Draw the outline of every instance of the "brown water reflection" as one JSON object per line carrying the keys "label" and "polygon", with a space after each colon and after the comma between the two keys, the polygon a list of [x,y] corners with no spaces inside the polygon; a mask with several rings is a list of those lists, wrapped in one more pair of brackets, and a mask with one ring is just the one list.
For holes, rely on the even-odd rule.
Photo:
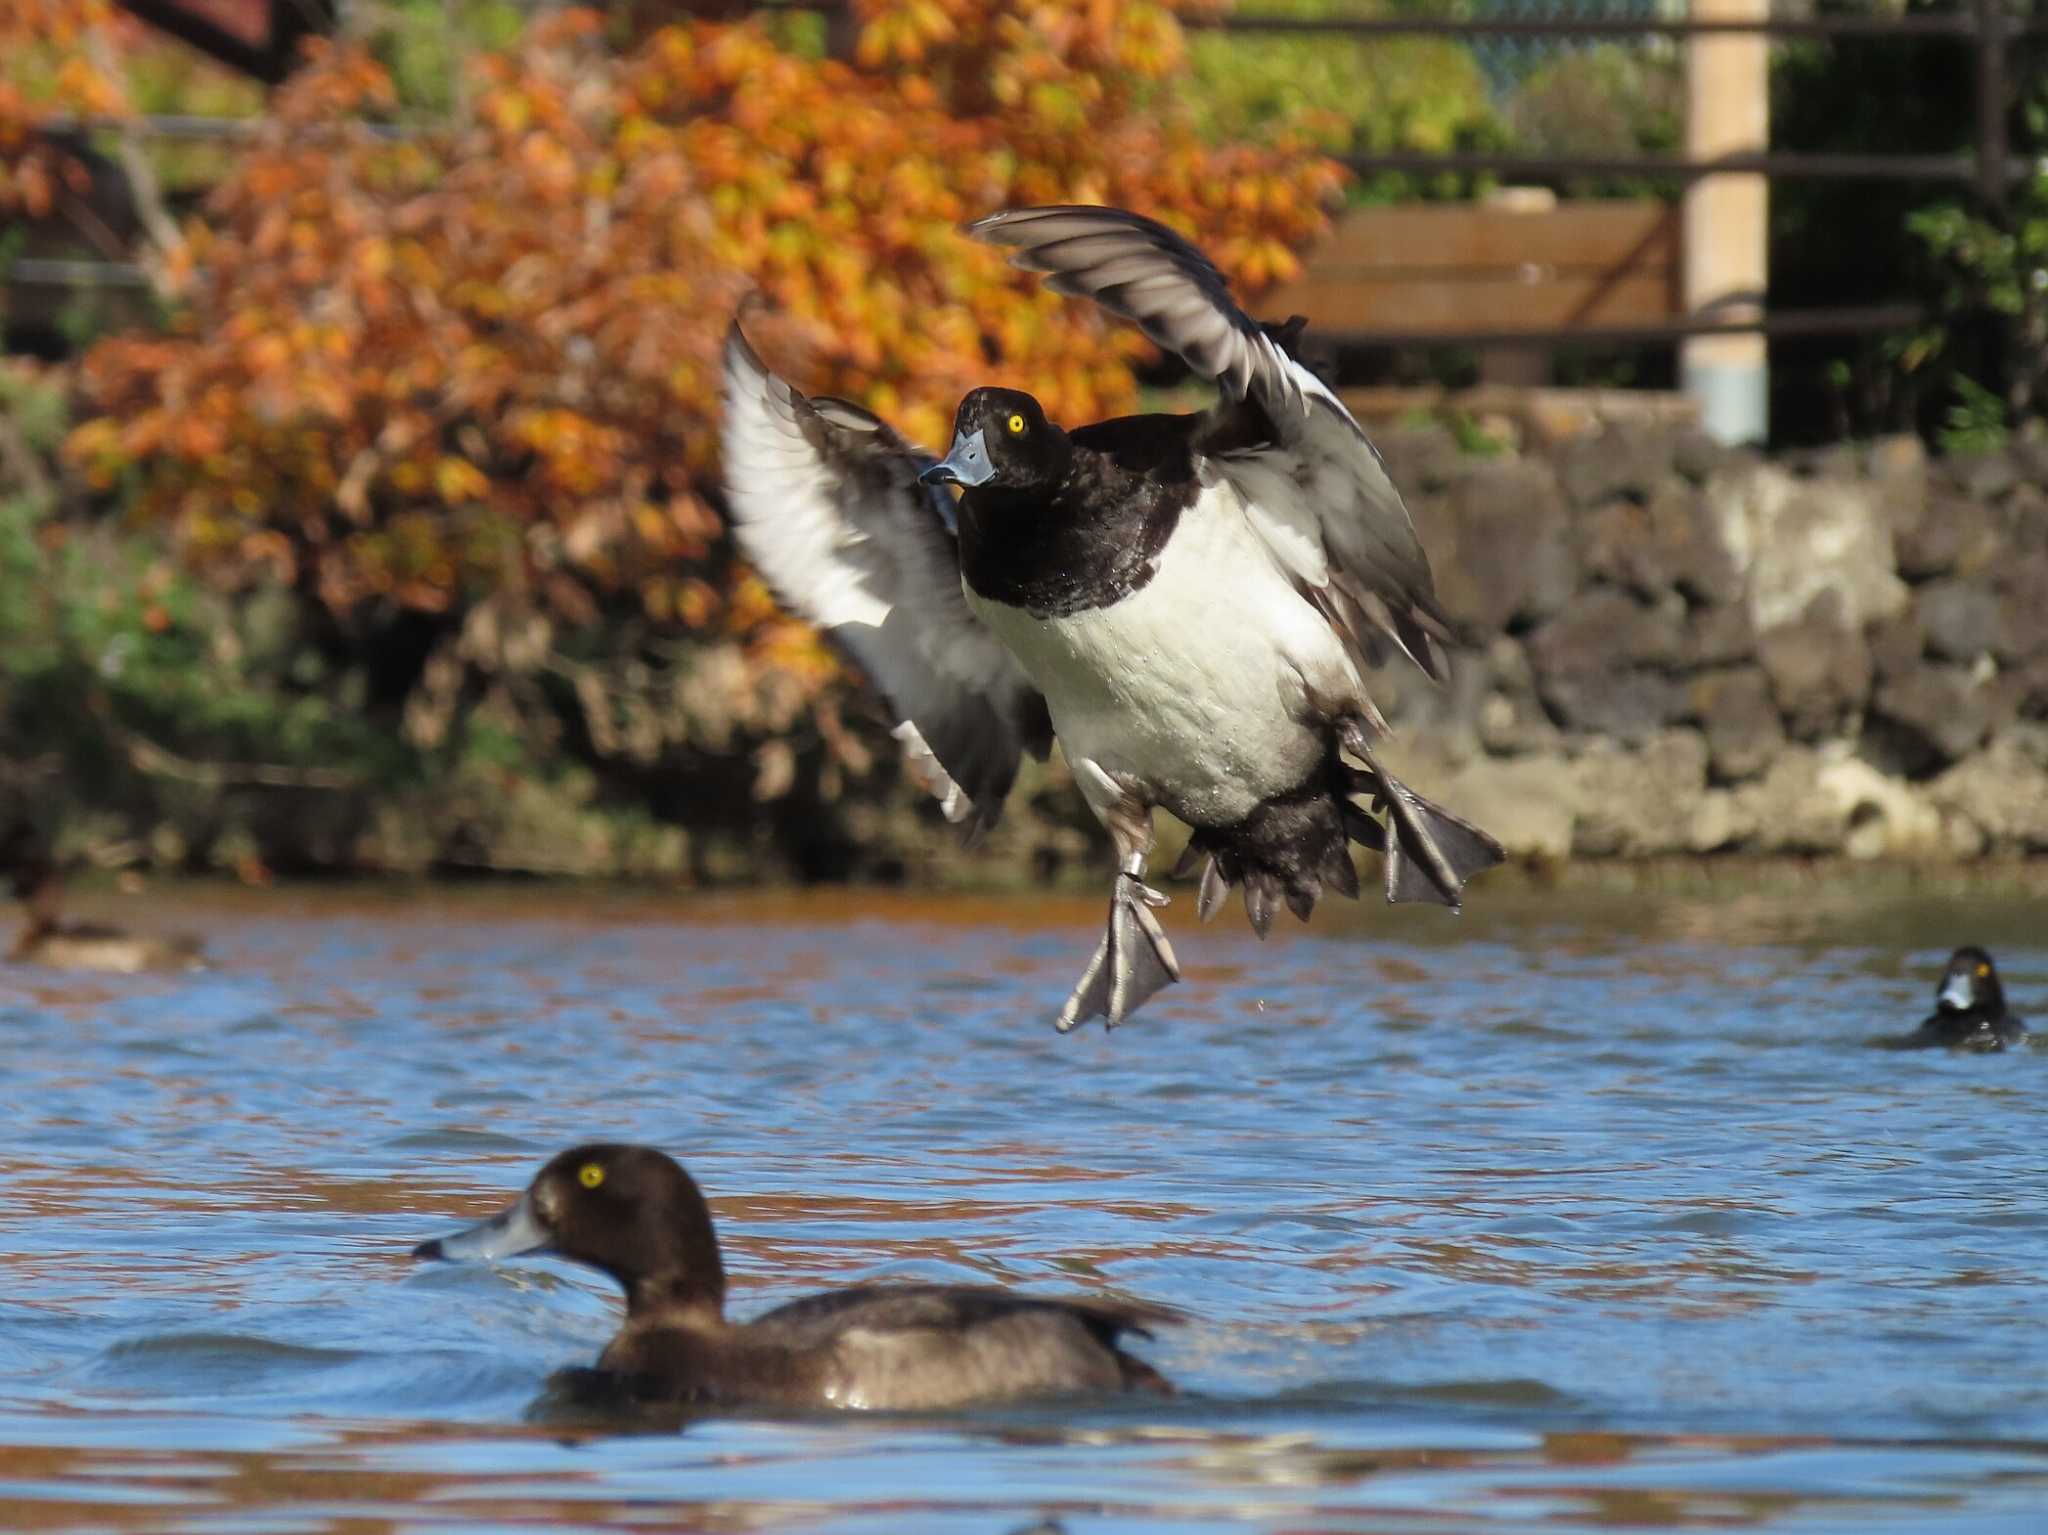
{"label": "brown water reflection", "polygon": [[[806,1498],[649,1497],[608,1483],[660,1462],[687,1463],[688,1430],[668,1457],[640,1457],[635,1468],[573,1465],[578,1454],[611,1441],[552,1430],[479,1438],[422,1423],[396,1432],[316,1424],[321,1444],[278,1451],[208,1452],[0,1445],[0,1486],[11,1490],[10,1528],[145,1531],[176,1527],[204,1509],[207,1527],[261,1527],[261,1521],[350,1535],[396,1535],[430,1518],[459,1519],[464,1526],[733,1531],[805,1528],[828,1514],[842,1518],[982,1512],[984,1504],[934,1486],[927,1496],[825,1504]],[[1544,1524],[1652,1530],[1773,1528],[1821,1514],[1889,1519],[1958,1507],[1960,1498],[1931,1489],[1876,1497],[1814,1489],[1716,1486],[1727,1466],[1782,1467],[1788,1485],[1811,1479],[1811,1462],[1842,1451],[1834,1441],[1807,1436],[1651,1436],[1580,1432],[1549,1434],[1513,1451],[1423,1446],[1330,1449],[1299,1433],[1251,1434],[1159,1429],[968,1428],[967,1432],[1030,1457],[1074,1449],[1120,1451],[1213,1494],[1202,1515],[1292,1534],[1445,1527],[1497,1507],[1528,1509]],[[1044,1516],[1135,1523],[1187,1516],[1185,1503],[1138,1498],[1051,1498],[1027,1505]],[[505,1468],[448,1474],[390,1464],[434,1459],[446,1449],[467,1460],[495,1455]],[[813,1427],[801,1441],[807,1462],[861,1453]],[[792,1460],[786,1450],[720,1461],[773,1474]],[[2048,1494],[2048,1464],[2036,1460],[2016,1489]],[[2017,1460],[2012,1448],[1957,1446],[1952,1453]],[[1438,1485],[1443,1503],[1431,1510],[1417,1499]],[[1317,1497],[1339,1489],[1353,1495],[1337,1503]],[[545,1467],[519,1467],[522,1450]]]}

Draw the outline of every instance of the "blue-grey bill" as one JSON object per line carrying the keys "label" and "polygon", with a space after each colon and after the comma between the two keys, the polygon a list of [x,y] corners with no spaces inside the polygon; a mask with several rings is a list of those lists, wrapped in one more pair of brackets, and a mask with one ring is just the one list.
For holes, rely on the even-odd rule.
{"label": "blue-grey bill", "polygon": [[529,1196],[523,1195],[515,1203],[483,1223],[445,1237],[424,1242],[413,1250],[413,1258],[458,1261],[488,1261],[546,1250],[553,1242],[536,1217]]}
{"label": "blue-grey bill", "polygon": [[946,458],[925,471],[919,478],[926,484],[950,482],[969,487],[983,484],[993,476],[994,470],[986,450],[983,431],[977,430],[970,434],[957,435]]}
{"label": "blue-grey bill", "polygon": [[1967,972],[1958,971],[1947,976],[1938,994],[1938,1003],[1957,1010],[1966,1010],[1975,1005],[1971,976]]}

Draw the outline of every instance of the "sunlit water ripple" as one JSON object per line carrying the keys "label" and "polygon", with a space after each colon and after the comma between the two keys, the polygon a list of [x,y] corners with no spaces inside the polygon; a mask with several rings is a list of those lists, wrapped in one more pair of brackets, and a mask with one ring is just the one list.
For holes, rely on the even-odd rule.
{"label": "sunlit water ripple", "polygon": [[[1469,917],[1353,907],[1258,946],[1232,918],[1199,930],[1184,899],[1167,912],[1191,980],[1117,1032],[1057,1037],[1046,1022],[1090,945],[1096,905],[881,897],[658,899],[602,892],[440,895],[178,892],[122,919],[207,926],[221,968],[193,976],[84,979],[22,969],[0,976],[0,1504],[15,1527],[203,1532],[668,1528],[999,1534],[1048,1516],[1085,1532],[1717,1529],[2015,1531],[2048,1528],[2048,1135],[2040,1108],[2048,1050],[1969,1059],[1864,1048],[1921,1017],[1949,946],[1976,939],[1998,951],[2017,1007],[2048,1025],[2048,903],[1860,894],[1850,881],[1765,896],[1598,897],[1477,889]],[[742,1315],[826,1283],[909,1277],[1118,1292],[1187,1308],[1198,1321],[1139,1347],[1185,1395],[914,1419],[713,1419],[659,1430],[528,1416],[548,1372],[593,1357],[617,1313],[602,1279],[549,1261],[493,1269],[411,1265],[410,1245],[499,1206],[553,1150],[591,1136],[656,1142],[684,1158],[713,1198]]]}

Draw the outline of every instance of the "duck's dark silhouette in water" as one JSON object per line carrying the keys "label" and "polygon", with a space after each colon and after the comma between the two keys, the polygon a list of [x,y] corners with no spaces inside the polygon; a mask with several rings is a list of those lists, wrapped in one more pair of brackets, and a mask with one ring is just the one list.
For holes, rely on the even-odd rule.
{"label": "duck's dark silhouette in water", "polygon": [[1992,1053],[2024,1044],[2029,1036],[2021,1020],[2007,1009],[2003,989],[1991,956],[1982,948],[1967,945],[1954,951],[1937,990],[1935,1011],[1912,1033],[1883,1042],[1900,1049],[1945,1048]]}
{"label": "duck's dark silhouette in water", "polygon": [[201,940],[189,935],[158,936],[134,934],[108,924],[66,921],[62,916],[63,884],[56,866],[47,857],[31,856],[16,861],[9,876],[13,894],[25,904],[25,920],[6,956],[10,962],[59,969],[119,973],[198,968],[204,965]]}

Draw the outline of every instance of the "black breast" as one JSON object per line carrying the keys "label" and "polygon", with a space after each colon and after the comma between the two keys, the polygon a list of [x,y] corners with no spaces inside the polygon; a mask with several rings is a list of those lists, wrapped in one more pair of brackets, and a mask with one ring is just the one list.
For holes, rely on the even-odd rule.
{"label": "black breast", "polygon": [[1050,618],[1112,605],[1148,583],[1183,510],[1192,503],[1199,489],[1190,446],[1194,417],[1151,415],[1110,420],[1073,432],[1073,465],[1051,494],[982,487],[966,491],[959,508],[960,556],[965,581],[978,596]]}

